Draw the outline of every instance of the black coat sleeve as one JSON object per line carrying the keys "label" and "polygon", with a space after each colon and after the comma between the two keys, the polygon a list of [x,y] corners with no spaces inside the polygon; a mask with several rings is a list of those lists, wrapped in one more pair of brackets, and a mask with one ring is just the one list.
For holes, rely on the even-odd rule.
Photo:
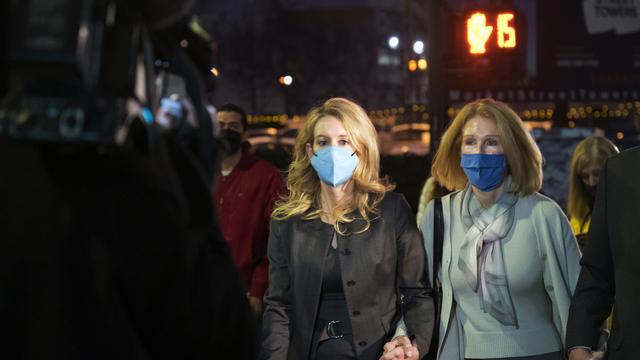
{"label": "black coat sleeve", "polygon": [[434,324],[434,303],[430,293],[426,269],[426,253],[424,248],[422,236],[416,225],[414,216],[404,197],[400,197],[396,207],[397,225],[398,267],[397,274],[400,293],[403,297],[402,306],[403,314],[408,333],[415,336],[420,353],[423,357],[429,348]]}
{"label": "black coat sleeve", "polygon": [[288,240],[280,233],[284,222],[271,220],[268,244],[269,276],[269,286],[264,299],[263,332],[262,344],[259,359],[286,359],[289,347],[290,333],[291,299],[289,268],[289,258],[290,250]]}
{"label": "black coat sleeve", "polygon": [[608,190],[613,185],[608,177],[609,162],[606,163],[601,172],[591,224],[588,235],[587,247],[581,261],[582,268],[570,307],[566,342],[568,349],[577,346],[586,346],[596,349],[600,333],[601,326],[610,313],[613,305],[615,293],[613,264],[608,227]]}

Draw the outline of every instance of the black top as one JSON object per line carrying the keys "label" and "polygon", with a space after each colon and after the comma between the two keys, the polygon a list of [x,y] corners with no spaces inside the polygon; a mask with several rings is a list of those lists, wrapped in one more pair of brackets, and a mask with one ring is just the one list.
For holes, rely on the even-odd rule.
{"label": "black top", "polygon": [[337,294],[344,294],[342,282],[342,278],[339,255],[337,247],[329,246],[329,250],[325,262],[323,271],[322,290],[323,295],[332,293]]}

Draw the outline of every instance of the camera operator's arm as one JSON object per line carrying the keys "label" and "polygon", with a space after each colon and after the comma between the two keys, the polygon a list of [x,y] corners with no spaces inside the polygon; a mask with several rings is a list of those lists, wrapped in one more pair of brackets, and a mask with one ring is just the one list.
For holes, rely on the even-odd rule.
{"label": "camera operator's arm", "polygon": [[235,345],[255,336],[252,320],[241,281],[231,259],[226,243],[214,225],[212,205],[207,194],[209,187],[200,175],[190,154],[171,137],[165,137],[160,152],[153,161],[143,156],[138,156],[119,167],[120,173],[129,172],[117,181],[120,191],[126,193],[115,208],[120,231],[117,241],[122,247],[112,250],[118,260],[118,268],[126,275],[121,279],[134,327],[143,337],[143,343],[151,355],[161,355],[174,358],[215,358],[218,353],[235,353],[241,358],[253,358],[256,350],[252,343],[237,350]]}
{"label": "camera operator's arm", "polygon": [[205,106],[205,89],[200,70],[184,50],[179,45],[179,41],[175,34],[183,30],[181,26],[152,33],[153,43],[157,53],[168,61],[170,72],[182,78],[185,84],[186,96],[190,99],[193,106],[193,115],[196,120],[197,126],[185,125],[190,127],[190,131],[182,131],[181,140],[201,162],[201,166],[205,169],[208,175],[212,177],[214,172],[215,156],[214,145],[212,137],[213,131],[213,125]]}

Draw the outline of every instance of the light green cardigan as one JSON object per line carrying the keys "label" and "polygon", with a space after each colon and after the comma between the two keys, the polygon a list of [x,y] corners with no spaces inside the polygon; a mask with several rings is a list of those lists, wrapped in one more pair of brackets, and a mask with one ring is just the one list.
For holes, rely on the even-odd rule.
{"label": "light green cardigan", "polygon": [[[459,316],[459,306],[454,299],[451,277],[452,270],[457,267],[458,253],[465,231],[460,217],[461,193],[457,192],[442,198],[444,225],[443,254],[439,275],[442,285],[442,305],[438,359],[451,360],[470,358],[493,358],[527,356],[563,350],[565,333],[570,302],[580,271],[580,254],[568,221],[561,209],[550,199],[538,193],[520,198],[515,206],[515,218],[513,228],[502,241],[505,260],[505,266],[510,288],[517,288],[518,284],[512,283],[512,277],[540,277],[539,286],[532,286],[530,292],[510,292],[520,328],[503,326],[481,310],[476,295],[464,292],[465,316]],[[426,214],[419,226],[423,233],[429,266],[433,265],[433,201],[427,207]],[[549,318],[538,318],[540,313],[549,314]],[[396,334],[401,334],[403,330],[401,324]],[[463,331],[463,320],[466,325],[466,335]],[[474,309],[475,302],[479,306]]]}

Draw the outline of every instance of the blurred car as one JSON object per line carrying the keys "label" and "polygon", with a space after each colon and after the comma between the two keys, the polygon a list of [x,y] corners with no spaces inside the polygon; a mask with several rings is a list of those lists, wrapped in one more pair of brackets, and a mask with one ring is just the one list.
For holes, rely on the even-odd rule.
{"label": "blurred car", "polygon": [[272,128],[256,128],[247,130],[247,141],[254,147],[268,147],[269,144],[273,144],[274,146],[278,143],[277,138],[277,134],[278,132],[276,128],[270,127]]}
{"label": "blurred car", "polygon": [[299,132],[299,128],[282,128],[278,133],[278,142],[284,146],[289,147],[293,147],[295,144],[295,142]]}
{"label": "blurred car", "polygon": [[410,154],[421,156],[425,156],[429,153],[430,141],[430,128],[429,124],[421,123],[406,123],[393,126],[391,129],[391,138],[389,142],[385,141],[383,143],[383,153],[386,155],[394,156]]}
{"label": "blurred car", "polygon": [[392,139],[390,130],[391,126],[384,124],[379,123],[381,122],[375,122],[374,125],[377,135],[377,141],[379,150],[381,155],[385,154],[385,149],[391,145],[391,141]]}

